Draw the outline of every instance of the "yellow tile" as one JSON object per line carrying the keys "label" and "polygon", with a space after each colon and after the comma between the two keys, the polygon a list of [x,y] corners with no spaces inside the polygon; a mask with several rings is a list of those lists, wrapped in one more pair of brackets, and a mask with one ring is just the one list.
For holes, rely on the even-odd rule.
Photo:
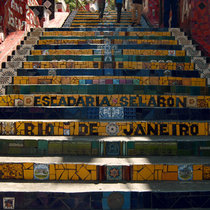
{"label": "yellow tile", "polygon": [[178,171],[178,166],[176,165],[168,165],[168,172],[171,172]]}
{"label": "yellow tile", "polygon": [[133,166],[133,171],[137,171],[141,169],[142,169],[143,166],[141,165],[133,165],[132,168]]}
{"label": "yellow tile", "polygon": [[94,165],[88,165],[86,166],[87,170],[96,170],[96,167],[98,166]]}
{"label": "yellow tile", "polygon": [[153,165],[155,166],[155,170],[163,170],[163,165]]}
{"label": "yellow tile", "polygon": [[74,174],[71,179],[72,180],[76,181],[79,180],[79,176],[75,174]]}
{"label": "yellow tile", "polygon": [[25,170],[23,171],[24,175],[24,180],[33,180],[33,174],[34,176],[33,171],[34,170]]}
{"label": "yellow tile", "polygon": [[33,170],[34,168],[34,164],[32,163],[23,163],[23,169],[26,170]]}
{"label": "yellow tile", "polygon": [[57,180],[61,180],[61,178],[65,170],[57,170],[55,171],[56,179]]}
{"label": "yellow tile", "polygon": [[203,166],[201,165],[193,165],[193,180],[203,180]]}
{"label": "yellow tile", "polygon": [[138,178],[141,178],[139,177],[140,175],[143,179],[144,180],[154,180],[154,165],[144,165],[142,169],[138,174],[139,175]]}
{"label": "yellow tile", "polygon": [[168,173],[162,173],[162,180],[175,181],[179,180],[178,179],[178,172],[170,172]]}
{"label": "yellow tile", "polygon": [[97,180],[97,171],[91,171],[91,180]]}

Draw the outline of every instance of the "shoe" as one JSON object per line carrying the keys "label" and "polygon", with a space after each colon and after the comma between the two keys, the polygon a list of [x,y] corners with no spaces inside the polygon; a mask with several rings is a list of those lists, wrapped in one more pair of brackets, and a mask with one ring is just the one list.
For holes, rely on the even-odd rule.
{"label": "shoe", "polygon": [[132,26],[136,25],[135,24],[134,21],[131,25]]}
{"label": "shoe", "polygon": [[120,23],[119,19],[117,22],[118,23]]}

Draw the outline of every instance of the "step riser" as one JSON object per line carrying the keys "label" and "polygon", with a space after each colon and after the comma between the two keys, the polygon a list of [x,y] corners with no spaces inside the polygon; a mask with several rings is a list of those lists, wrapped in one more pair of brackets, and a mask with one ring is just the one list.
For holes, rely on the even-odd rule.
{"label": "step riser", "polygon": [[114,84],[137,85],[174,85],[183,86],[201,86],[205,87],[206,85],[206,78],[192,78],[170,77],[140,77],[136,76],[135,78],[126,76],[127,77],[115,77],[111,76],[103,77],[98,77],[94,76],[90,77],[85,76],[81,77],[76,76],[72,77],[47,76],[49,77],[13,77],[11,83],[16,85],[21,84],[21,85],[26,84],[46,84],[67,85],[71,84],[76,85],[82,85],[89,84],[87,85],[96,84],[105,84],[110,85]]}
{"label": "step riser", "polygon": [[[90,120],[144,120],[146,121],[151,120],[155,121],[156,120],[179,120],[200,121],[209,120],[210,113],[210,109],[176,108],[138,108],[110,107],[94,107],[96,108],[89,107],[55,108],[49,108],[39,107],[35,108],[27,107],[21,108],[23,107],[17,107],[1,108],[0,106],[0,119],[33,119],[41,120],[42,119],[48,120],[65,119]],[[184,132],[185,127],[182,131]]]}
{"label": "step riser", "polygon": [[[147,70],[145,71],[154,70],[165,70],[163,71],[169,70],[169,71],[173,70],[182,71],[180,70],[187,71],[193,71],[194,69],[194,64],[185,62],[185,63],[180,62],[180,63],[176,62],[172,64],[173,63],[167,63],[162,60],[162,62],[158,62],[158,60],[153,61],[155,62],[146,62],[124,61],[117,61],[109,62],[93,61],[95,62],[89,61],[63,61],[39,62],[41,61],[33,62],[23,62],[19,68],[23,68],[27,69],[32,68],[30,69],[43,68],[49,69],[51,68],[55,69],[58,68],[62,69],[66,68],[66,70],[70,69],[74,69],[74,68],[79,69],[90,68],[88,69],[96,68],[98,72],[101,69],[119,69],[138,70],[136,71],[143,70]],[[17,65],[15,62],[13,66]],[[134,71],[133,74],[137,76]],[[165,74],[169,74],[170,76],[170,72],[169,72]],[[6,65],[10,68],[9,64]],[[183,74],[185,74],[184,71]]]}
{"label": "step riser", "polygon": [[[72,28],[45,28],[43,33],[44,35],[48,33],[54,33],[58,36],[62,34],[63,33],[65,34],[70,33],[76,31],[84,30],[85,31],[100,31],[105,32],[105,33],[114,31],[119,32],[123,32],[132,33],[130,34],[125,34],[131,36],[131,34],[137,36],[138,33],[139,33],[143,35],[151,35],[149,36],[156,35],[171,36],[172,34],[173,33],[169,32],[167,28],[139,28],[131,27],[119,28],[115,27],[103,28],[98,27],[92,28],[84,27],[86,28],[74,28],[70,27]],[[138,32],[136,34],[133,32]],[[124,33],[122,33],[123,34],[124,36]],[[108,24],[107,26],[109,26]]]}
{"label": "step riser", "polygon": [[61,36],[43,36],[39,37],[38,43],[42,43],[42,42],[50,40],[48,41],[52,42],[61,41],[64,39],[65,40],[73,40],[82,41],[84,40],[89,41],[100,40],[104,42],[107,41],[103,39],[110,38],[111,43],[114,40],[122,41],[125,40],[129,41],[131,38],[131,40],[142,41],[155,41],[153,40],[164,41],[162,42],[167,41],[176,42],[177,45],[178,43],[174,36],[160,36],[162,37],[155,36],[151,36],[147,35],[149,36],[114,36],[110,37],[104,36],[86,36],[81,38],[80,36],[73,36],[65,37],[65,39]]}
{"label": "step riser", "polygon": [[60,86],[54,85],[32,85],[34,86],[26,85],[5,85],[5,90],[6,94],[63,94],[97,94],[101,95],[108,94],[106,95],[119,94],[140,94],[155,95],[159,94],[163,95],[164,94],[169,95],[173,94],[178,95],[184,95],[199,96],[197,95],[210,96],[210,87],[185,86],[169,86],[147,85],[119,85],[97,85],[91,84],[93,85],[58,85]]}
{"label": "step riser", "polygon": [[[180,190],[173,192],[166,190],[162,192],[152,191],[152,192],[147,189],[151,187],[155,189],[159,186],[154,184],[148,187],[145,187],[145,185],[138,185],[133,191],[129,192],[125,186],[122,190],[118,188],[117,189],[113,187],[112,191],[110,184],[106,190],[106,186],[103,187],[93,188],[93,186],[89,186],[89,189],[94,188],[93,192],[88,190],[85,192],[81,192],[81,190],[75,190],[71,193],[67,192],[62,192],[63,188],[69,188],[69,186],[61,186],[58,192],[47,191],[39,193],[40,189],[46,189],[46,183],[42,184],[38,183],[40,185],[35,187],[35,191],[30,190],[30,186],[24,184],[24,186],[29,192],[9,192],[1,192],[0,197],[4,205],[8,199],[13,207],[13,201],[15,208],[20,209],[31,209],[33,205],[33,209],[55,209],[73,209],[82,210],[86,209],[90,210],[103,209],[107,209],[120,208],[124,210],[133,209],[149,209],[153,210],[158,209],[162,209],[164,203],[164,208],[170,209],[172,204],[175,210],[180,209],[180,205],[184,209],[199,209],[198,206],[202,206],[203,210],[208,210],[210,207],[209,198],[210,194],[208,190],[201,190],[185,191],[185,185],[181,186],[182,192]],[[51,185],[50,188],[58,188],[58,186]],[[17,187],[12,185],[11,190]],[[72,186],[77,189],[79,186]],[[140,191],[136,190],[137,188],[142,190]]]}
{"label": "step riser", "polygon": [[167,108],[168,107],[173,108],[171,107],[178,108],[210,108],[210,96],[187,96],[165,95],[157,95],[153,96],[149,95],[105,95],[71,95],[52,95],[44,94],[42,95],[35,95],[31,96],[25,95],[10,95],[0,96],[0,106],[15,106],[19,107],[24,106],[34,107],[47,106],[52,106],[50,107],[60,106],[89,107],[149,107],[163,107]]}
{"label": "step riser", "polygon": [[[137,55],[138,54],[138,50],[149,50],[153,51],[157,53],[158,51],[156,50],[165,50],[169,53],[166,55],[170,55],[170,50],[180,50],[177,52],[181,52],[184,54],[185,51],[181,51],[182,49],[182,47],[178,45],[137,45],[126,45],[122,44],[124,45],[114,45],[110,46],[110,51],[111,49],[116,50],[124,50],[126,53],[125,49],[129,49],[129,51],[132,55],[135,51]],[[106,44],[102,45],[103,44],[93,45],[88,45],[82,44],[84,45],[76,45],[78,46],[72,45],[35,45],[34,48],[35,50],[32,50],[32,56],[34,52],[34,56],[36,52],[41,52],[36,50],[38,50],[56,49],[57,52],[66,52],[61,50],[64,49],[73,49],[72,52],[73,52],[77,49],[92,49],[90,50],[99,49],[106,49],[107,45]],[[45,51],[40,51],[43,52],[47,52]],[[144,52],[147,53],[147,51]],[[166,50],[168,49],[169,51]]]}
{"label": "step riser", "polygon": [[[82,40],[81,38],[75,39],[71,38],[73,39],[62,38],[62,40],[53,38],[50,40],[51,39],[47,39],[39,40],[37,44],[40,45],[48,45],[52,44],[63,45],[68,45],[72,44],[77,45],[81,45],[100,44],[107,44],[107,41],[103,39],[99,37],[86,37],[86,39],[85,40],[83,36]],[[170,45],[175,46],[178,44],[177,40],[148,40],[150,39],[143,40],[135,39],[127,39],[121,40],[120,38],[115,40],[114,41],[114,36],[110,41],[111,44],[116,45],[131,45],[131,44],[136,46],[137,48],[139,44],[161,45]],[[45,36],[44,38],[46,38]]]}
{"label": "step riser", "polygon": [[91,136],[89,135],[98,136],[206,136],[210,135],[210,126],[208,122],[183,122],[179,121],[167,122],[152,121],[144,122],[138,121],[134,122],[124,121],[123,122],[115,121],[109,123],[105,121],[96,122],[94,121],[77,122],[73,121],[14,121],[6,122],[0,121],[0,135],[10,135],[43,136]]}
{"label": "step riser", "polygon": [[79,61],[87,62],[88,61],[94,61],[115,62],[119,61],[142,62],[151,62],[154,60],[161,60],[165,62],[169,60],[172,62],[183,63],[190,63],[191,61],[191,57],[187,56],[180,56],[176,57],[172,56],[149,56],[127,55],[106,56],[98,55],[80,55],[82,56],[76,55],[41,55],[39,56],[26,56],[26,61],[50,61],[54,60],[58,61],[62,60],[66,61],[70,60]]}
{"label": "step riser", "polygon": [[[199,78],[200,76],[198,71],[193,71],[187,70],[189,71],[177,70],[171,70],[173,71],[167,70],[141,70],[121,69],[72,69],[56,69],[40,69],[34,68],[35,69],[30,69],[24,68],[26,69],[18,69],[17,72],[17,76],[48,76],[52,75],[57,76],[105,76],[148,76],[152,77],[167,76],[176,77],[195,78]],[[41,64],[40,63],[40,68],[41,68]]]}
{"label": "step riser", "polygon": [[125,142],[115,141],[116,142],[91,141],[93,142],[81,140],[73,141],[61,141],[55,140],[51,141],[41,140],[17,140],[0,140],[0,155],[8,155],[6,156],[14,155],[23,156],[27,155],[34,156],[57,156],[55,155],[64,156],[83,156],[106,157],[131,157],[154,156],[210,156],[210,142],[198,141],[184,141],[174,142],[173,140],[169,142],[161,142],[161,141],[149,143],[150,142],[139,142],[133,141]]}
{"label": "step riser", "polygon": [[88,182],[98,181],[96,182],[123,182],[156,181],[183,181],[192,180],[194,181],[209,180],[210,173],[209,172],[209,166],[193,164],[183,165],[169,164],[157,164],[129,165],[104,165],[100,166],[92,164],[73,164],[69,163],[63,164],[45,164],[29,162],[27,163],[6,163],[0,164],[0,170],[2,173],[1,180],[33,180],[34,182],[39,181],[66,181],[79,182],[83,181]]}

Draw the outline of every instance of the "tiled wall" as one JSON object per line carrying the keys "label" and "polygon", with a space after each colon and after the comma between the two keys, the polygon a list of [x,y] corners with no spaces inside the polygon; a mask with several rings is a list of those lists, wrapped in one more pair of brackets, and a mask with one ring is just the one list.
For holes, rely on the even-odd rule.
{"label": "tiled wall", "polygon": [[201,45],[201,49],[204,49],[205,54],[209,56],[210,56],[210,41],[209,43],[210,37],[209,17],[209,13],[210,5],[209,0],[180,0],[180,25],[183,30],[189,34],[187,35],[191,35],[194,40],[199,44]]}
{"label": "tiled wall", "polygon": [[161,5],[159,0],[149,0],[148,3],[149,1],[148,6],[148,13],[146,14],[145,15],[148,20],[150,24],[156,27],[159,27],[160,20],[161,16],[160,18],[161,13],[160,8]]}
{"label": "tiled wall", "polygon": [[[209,16],[209,0],[180,0],[179,3],[179,12],[178,10],[180,28],[181,28],[199,44],[204,51],[207,56],[209,56],[210,54],[210,42],[209,44],[210,37]],[[158,27],[160,26],[162,22],[161,18],[163,18],[163,11],[164,7],[163,6],[164,0],[158,1],[160,0],[149,0],[149,10],[147,14],[146,13],[146,17],[153,26]]]}

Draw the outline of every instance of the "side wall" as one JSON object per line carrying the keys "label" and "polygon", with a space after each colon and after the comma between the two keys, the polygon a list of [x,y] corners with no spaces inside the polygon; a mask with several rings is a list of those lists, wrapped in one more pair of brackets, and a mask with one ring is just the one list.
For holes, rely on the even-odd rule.
{"label": "side wall", "polygon": [[39,5],[36,0],[11,0],[3,1],[5,0],[0,0],[0,4],[3,5],[0,9],[0,14],[1,18],[0,25],[2,28],[5,37],[10,32],[18,30],[25,30],[29,32],[30,28],[39,27],[40,23],[38,18],[35,14],[29,7],[30,6],[37,6]]}
{"label": "side wall", "polygon": [[[210,56],[210,29],[209,25],[210,21],[210,14],[209,16],[210,5],[209,0],[179,0],[179,4],[178,13],[180,28],[184,30],[187,34],[189,36],[198,44],[200,45],[200,49],[204,52],[206,56]],[[150,24],[155,27],[161,27],[163,22],[164,0],[149,0],[149,10],[147,14],[146,13],[146,17]]]}

